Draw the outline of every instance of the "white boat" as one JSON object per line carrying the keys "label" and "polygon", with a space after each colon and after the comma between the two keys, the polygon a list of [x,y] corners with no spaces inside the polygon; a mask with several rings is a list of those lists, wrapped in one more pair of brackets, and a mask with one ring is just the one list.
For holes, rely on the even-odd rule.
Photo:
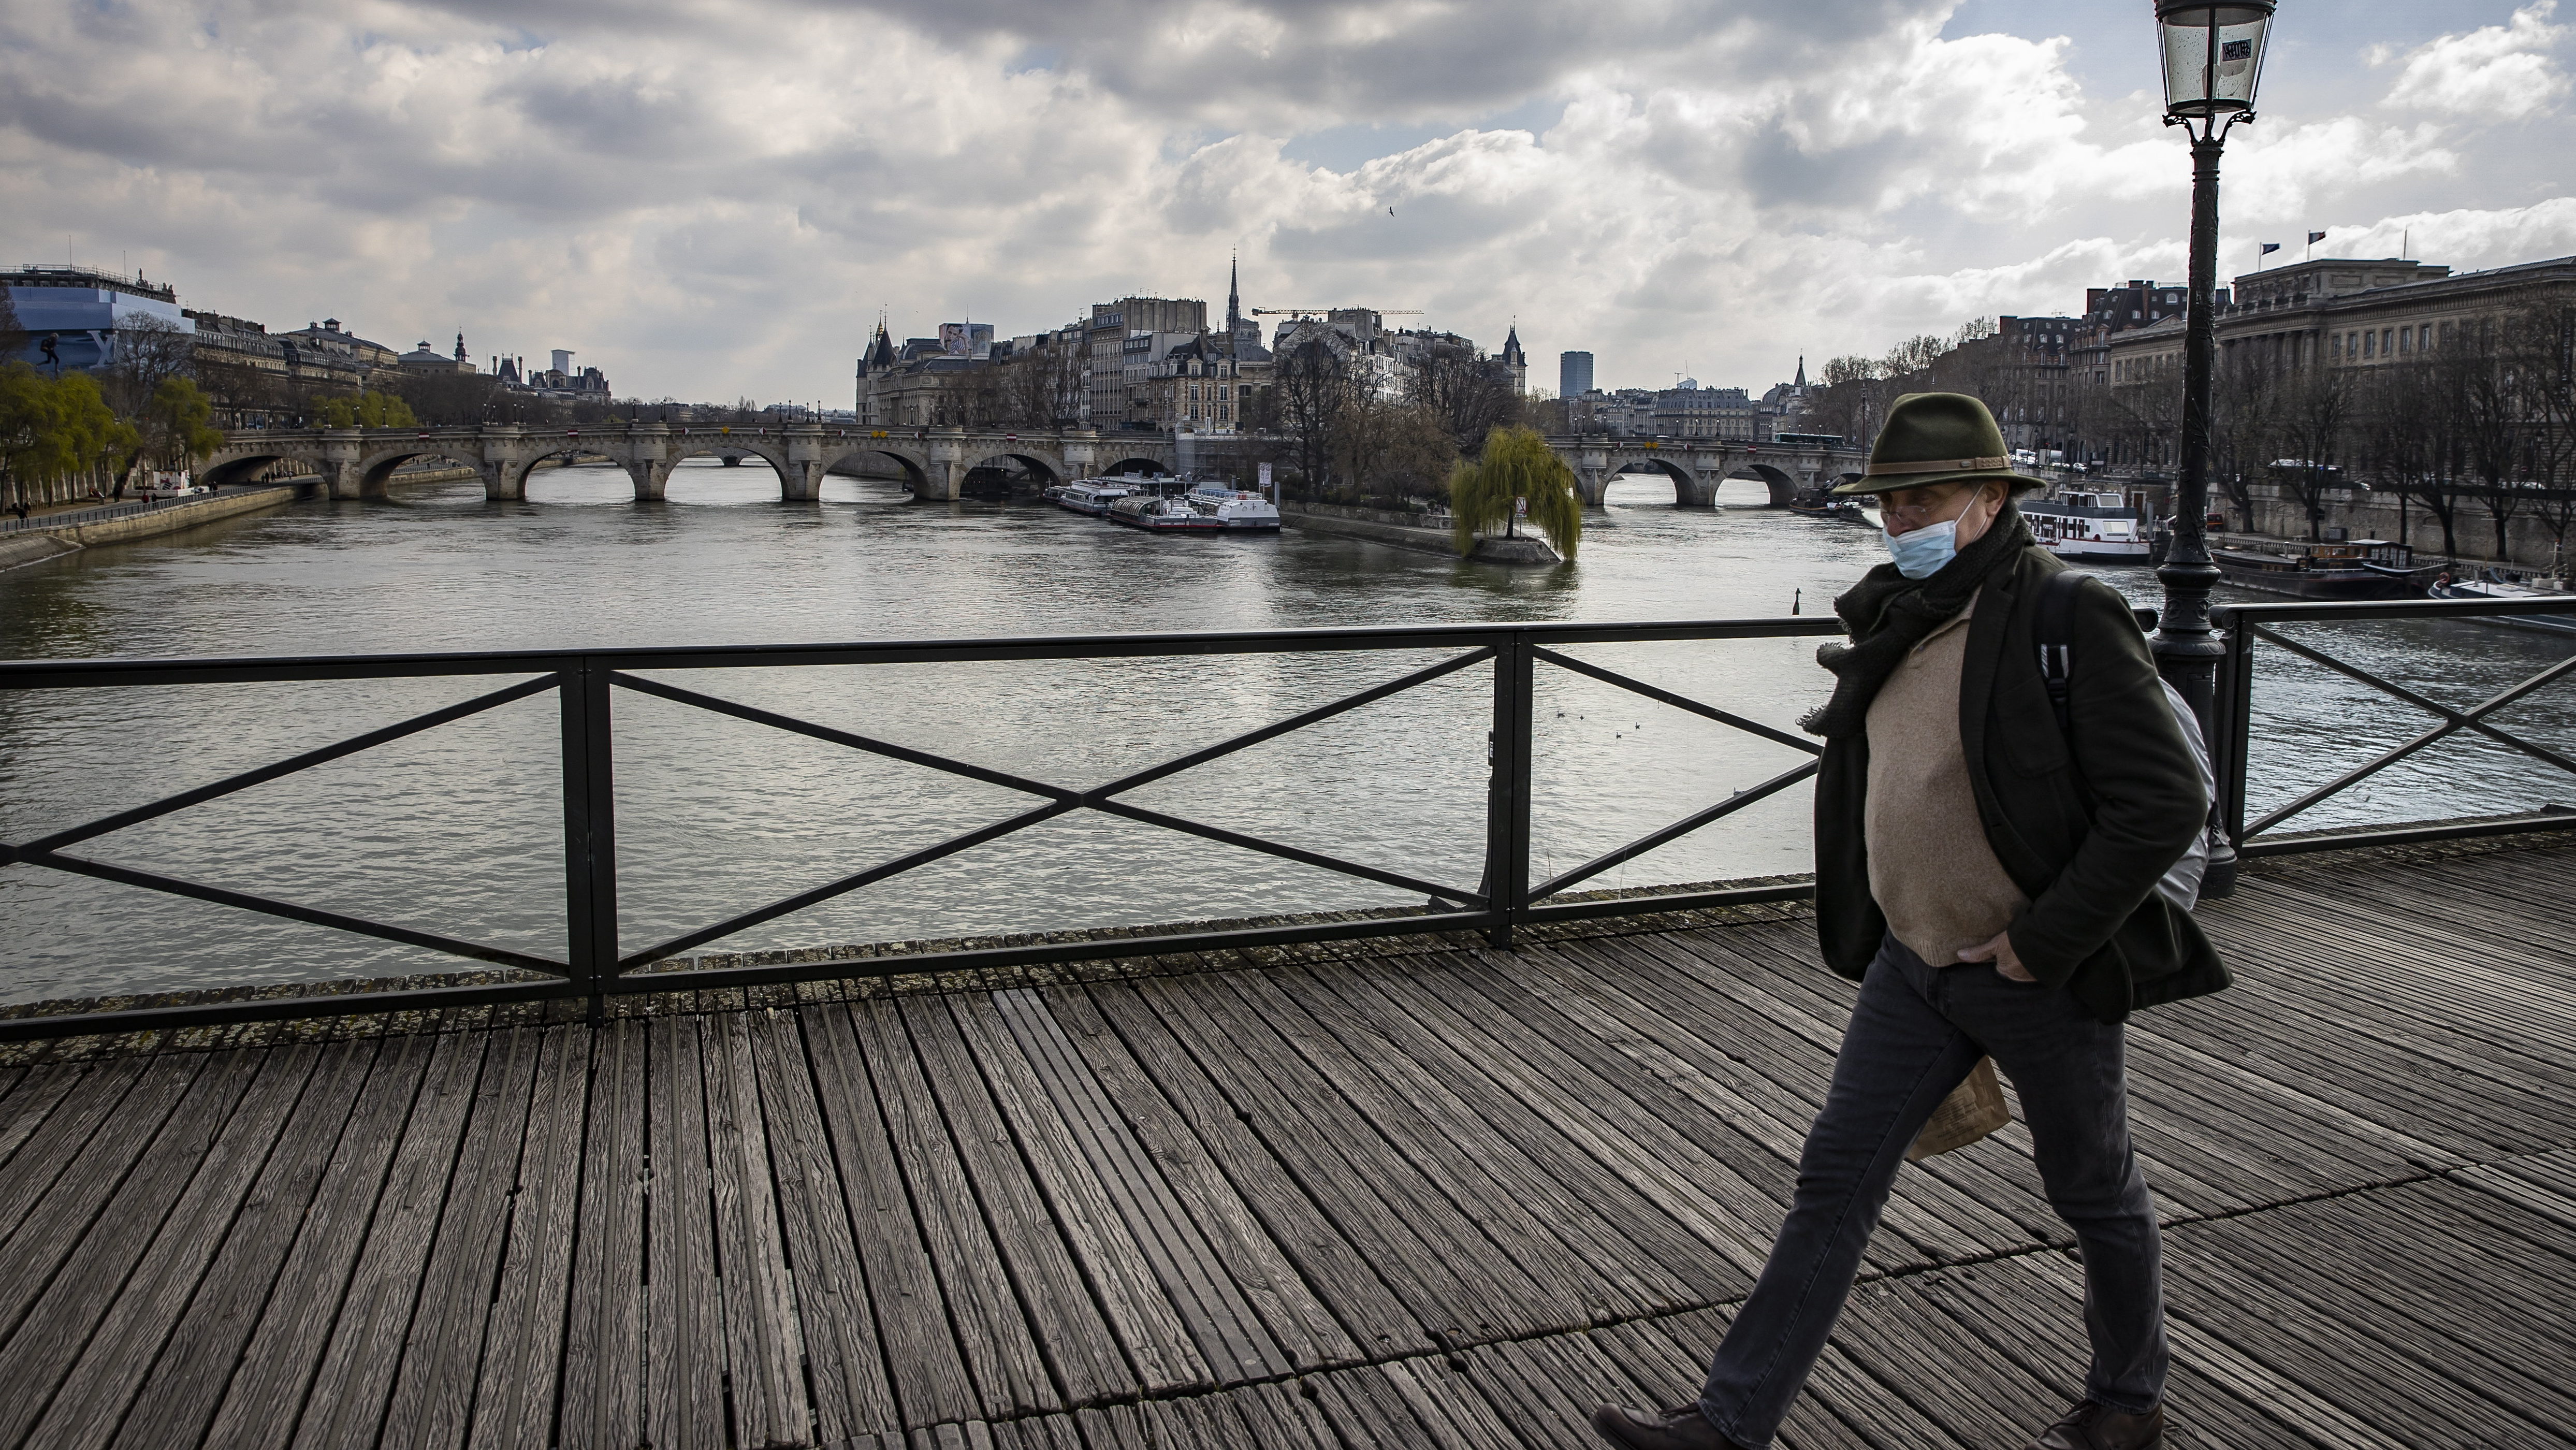
{"label": "white boat", "polygon": [[1134,494],[1115,502],[1106,515],[1111,521],[1151,532],[1218,534],[1279,531],[1281,524],[1278,508],[1262,494],[1241,490],[1225,483],[1205,482],[1181,494]]}
{"label": "white boat", "polygon": [[203,495],[213,491],[195,485],[189,472],[158,471],[150,475],[138,491],[147,499],[171,499]]}
{"label": "white boat", "polygon": [[2068,488],[2046,498],[2021,503],[2020,509],[2040,546],[2062,558],[2078,560],[2147,562],[2151,549],[2137,512],[2119,492]]}
{"label": "white boat", "polygon": [[2518,601],[2532,599],[2564,599],[2571,609],[2570,615],[2524,614],[2496,616],[2471,616],[2480,622],[2552,633],[2576,633],[2576,594],[2562,589],[2545,589],[2503,579],[2491,568],[2484,576],[2455,581],[2437,580],[2427,592],[2434,598],[2456,600]]}
{"label": "white boat", "polygon": [[1092,516],[1104,516],[1117,500],[1137,492],[1141,485],[1135,481],[1105,478],[1089,478],[1050,487],[1044,491],[1044,496],[1068,510]]}
{"label": "white boat", "polygon": [[1241,489],[1224,482],[1201,482],[1193,486],[1187,498],[1194,508],[1213,514],[1228,531],[1275,531],[1281,527],[1281,516],[1277,506],[1261,492]]}

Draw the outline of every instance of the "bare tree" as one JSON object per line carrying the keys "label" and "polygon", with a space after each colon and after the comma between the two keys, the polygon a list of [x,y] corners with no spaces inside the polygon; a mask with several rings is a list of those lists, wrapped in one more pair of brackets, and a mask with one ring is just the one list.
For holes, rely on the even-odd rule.
{"label": "bare tree", "polygon": [[2282,458],[2274,460],[2274,480],[2297,501],[2308,523],[2310,539],[2320,537],[2326,493],[2342,477],[2354,390],[2347,370],[2313,365],[2292,371],[2277,387],[2273,429]]}
{"label": "bare tree", "polygon": [[108,403],[122,417],[135,418],[149,407],[163,380],[193,375],[193,333],[161,317],[144,314],[123,318],[116,329],[113,357],[107,366],[92,370]]}
{"label": "bare tree", "polygon": [[2456,426],[2464,467],[2480,486],[2470,495],[2483,505],[2493,524],[2496,559],[2507,559],[2509,522],[2529,500],[2529,494],[2511,474],[2522,460],[2531,423],[2522,382],[2523,365],[2520,317],[2510,315],[2461,323],[2456,342],[2438,352],[2435,369],[2448,375],[2446,392],[2457,412]]}
{"label": "bare tree", "polygon": [[1287,435],[1304,488],[1318,494],[1328,485],[1336,452],[1335,435],[1353,395],[1357,367],[1318,330],[1297,342],[1275,361],[1273,403],[1278,428]]}
{"label": "bare tree", "polygon": [[1448,431],[1455,451],[1479,447],[1492,428],[1517,424],[1521,401],[1500,366],[1476,355],[1475,350],[1463,340],[1438,339],[1416,349],[1405,384],[1410,403],[1428,409]]}
{"label": "bare tree", "polygon": [[2452,394],[2460,370],[2420,357],[2413,362],[2379,365],[2358,386],[2356,456],[2371,486],[2425,507],[2442,527],[2444,555],[2456,560],[2458,512],[2470,485],[2457,423],[2461,413]]}
{"label": "bare tree", "polygon": [[2525,440],[2525,473],[2534,485],[2531,507],[2534,518],[2551,533],[2554,543],[2552,573],[2563,579],[2568,573],[2568,535],[2576,523],[2576,303],[2561,301],[2532,306],[2521,321],[2521,361],[2525,400],[2532,423]]}

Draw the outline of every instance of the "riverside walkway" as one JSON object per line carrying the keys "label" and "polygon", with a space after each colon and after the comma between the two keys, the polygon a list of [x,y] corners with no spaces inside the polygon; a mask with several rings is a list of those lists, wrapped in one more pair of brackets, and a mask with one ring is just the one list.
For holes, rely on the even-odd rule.
{"label": "riverside walkway", "polygon": [[[1455,935],[1014,970],[971,979],[860,981],[620,998],[602,1025],[549,1005],[275,1023],[0,1047],[0,1446],[1116,1447],[1580,1447],[1594,1399],[1667,1403],[1687,1388],[1765,1252],[1851,993],[1821,969],[1800,907],[1759,907],[1538,927],[1510,954]],[[2138,1138],[2166,1219],[2177,1446],[2532,1446],[2576,1442],[2576,954],[2568,925],[2576,846],[2546,838],[2267,858],[2202,915],[2239,973],[2232,992],[2140,1016],[2131,1035]],[[1782,1437],[1793,1446],[2011,1447],[2074,1395],[2081,1371],[2080,1274],[2017,1128],[1904,1173],[1845,1323]]]}

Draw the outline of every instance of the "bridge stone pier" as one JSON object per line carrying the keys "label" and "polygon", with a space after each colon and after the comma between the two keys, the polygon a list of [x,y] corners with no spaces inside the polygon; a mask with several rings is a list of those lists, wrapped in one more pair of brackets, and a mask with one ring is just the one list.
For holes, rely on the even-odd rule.
{"label": "bridge stone pier", "polygon": [[1864,471],[1866,451],[1771,443],[1686,439],[1633,439],[1587,435],[1547,439],[1552,450],[1573,470],[1586,505],[1602,507],[1610,479],[1621,474],[1662,474],[1674,483],[1677,506],[1714,508],[1720,483],[1731,476],[1758,480],[1767,487],[1772,506],[1786,505],[1802,490],[1827,488]]}
{"label": "bridge stone pier", "polygon": [[828,473],[891,466],[919,501],[949,501],[962,497],[969,474],[984,466],[1013,466],[1053,483],[1103,472],[1176,470],[1179,450],[1172,438],[1075,430],[1023,432],[945,428],[870,429],[807,422],[778,425],[688,425],[648,423],[533,428],[512,424],[420,429],[239,430],[231,434],[200,471],[210,483],[247,482],[278,463],[303,463],[320,472],[333,499],[384,498],[396,468],[419,459],[443,459],[478,470],[490,501],[524,500],[530,471],[547,458],[606,457],[628,471],[637,500],[662,500],[678,463],[699,456],[759,457],[777,473],[782,501],[817,501]]}

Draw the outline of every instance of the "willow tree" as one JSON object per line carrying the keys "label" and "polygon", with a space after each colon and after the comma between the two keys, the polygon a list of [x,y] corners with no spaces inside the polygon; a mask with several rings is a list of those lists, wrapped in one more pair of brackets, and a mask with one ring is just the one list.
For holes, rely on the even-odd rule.
{"label": "willow tree", "polygon": [[1545,534],[1560,555],[1571,561],[1580,542],[1582,504],[1573,472],[1534,430],[1520,426],[1492,430],[1477,463],[1461,464],[1451,478],[1450,491],[1457,546],[1462,555],[1472,550],[1479,534],[1499,523],[1512,537],[1523,500],[1529,521]]}

